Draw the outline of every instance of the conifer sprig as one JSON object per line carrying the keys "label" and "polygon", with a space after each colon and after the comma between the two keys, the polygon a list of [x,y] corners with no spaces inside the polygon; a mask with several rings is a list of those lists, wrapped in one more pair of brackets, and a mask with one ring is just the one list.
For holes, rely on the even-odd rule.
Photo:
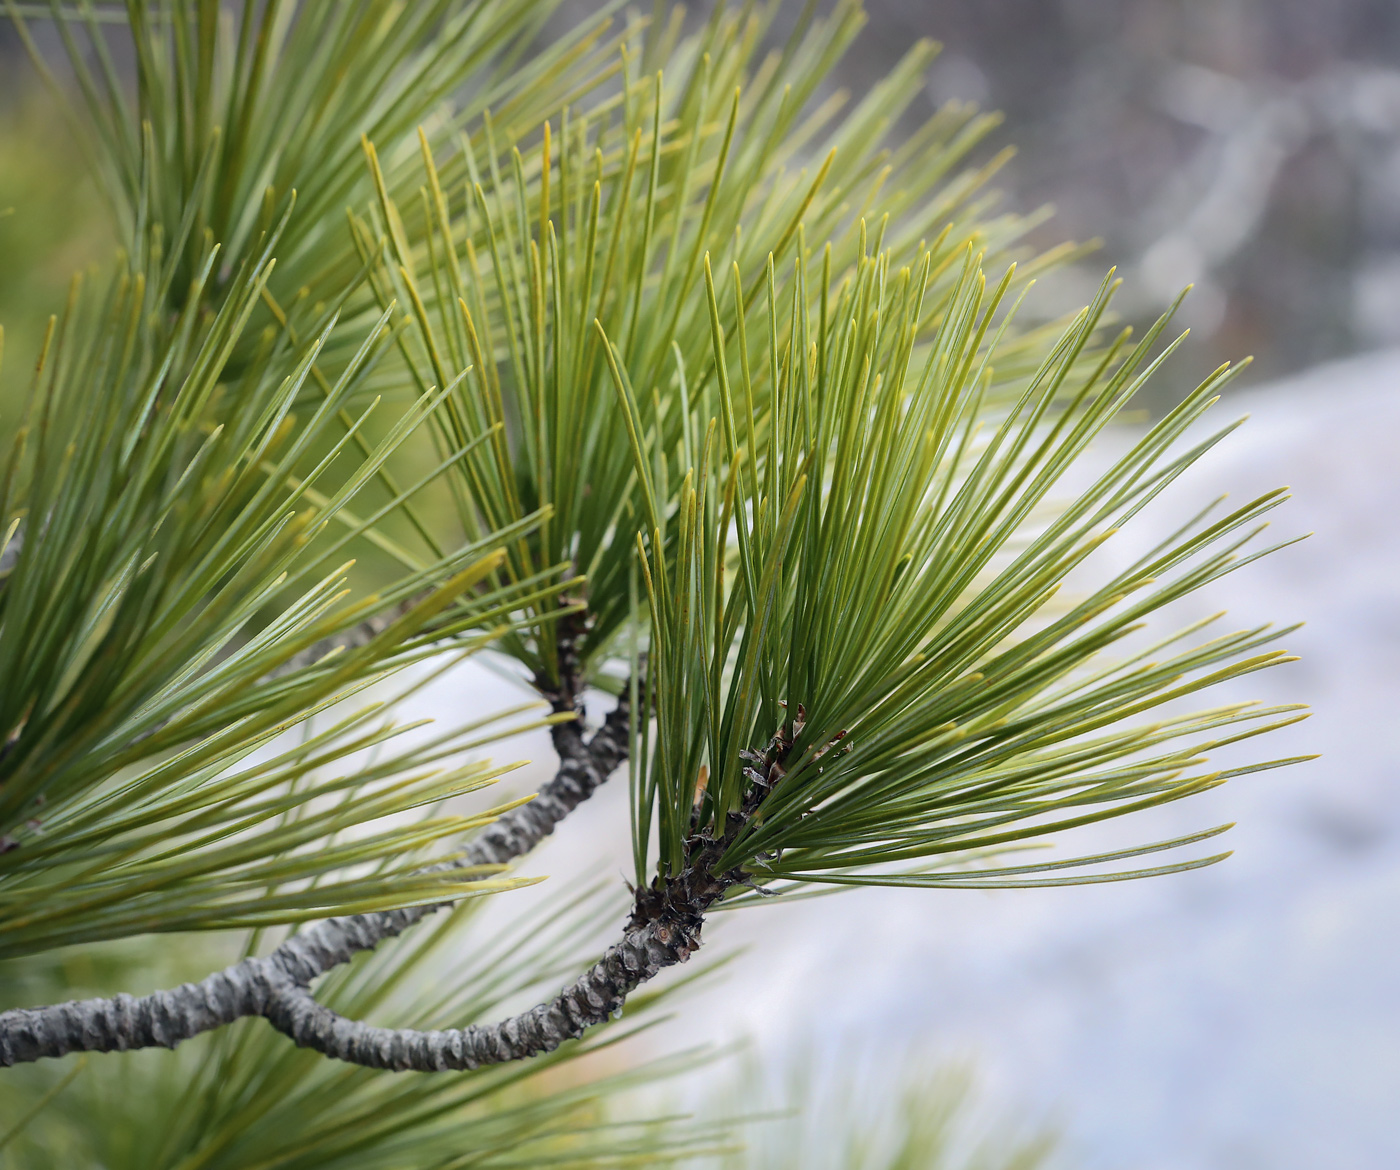
{"label": "conifer sprig", "polygon": [[[553,514],[533,538],[507,549],[512,578],[567,560],[586,578],[584,626],[570,648],[584,679],[619,686],[593,668],[628,619],[631,540],[643,507],[635,471],[616,455],[627,446],[629,421],[612,397],[614,371],[627,381],[651,466],[650,487],[666,501],[686,471],[677,445],[695,446],[691,420],[711,408],[713,357],[702,261],[712,251],[736,267],[745,318],[760,332],[769,257],[784,274],[807,238],[829,239],[831,279],[854,274],[867,229],[858,212],[877,206],[878,241],[899,262],[928,263],[928,289],[914,325],[916,345],[925,346],[946,313],[964,249],[970,244],[997,256],[1016,246],[1038,217],[987,214],[995,200],[985,186],[1007,155],[972,166],[968,158],[999,120],[968,105],[949,104],[897,149],[885,137],[916,96],[935,45],[918,43],[877,90],[845,112],[841,94],[811,110],[818,77],[863,22],[858,4],[840,3],[826,20],[801,21],[781,50],[760,61],[756,51],[777,9],[717,12],[705,30],[681,39],[678,24],[630,30],[643,47],[622,52],[623,89],[607,99],[569,107],[527,142],[510,138],[487,114],[484,149],[465,136],[439,162],[427,135],[420,135],[421,189],[407,202],[395,197],[374,145],[365,143],[379,199],[354,230],[379,303],[401,305],[403,355],[420,394],[451,385],[445,408],[432,416],[442,450],[456,450],[498,428],[452,475],[461,523],[468,532],[502,526],[547,503]],[[1032,365],[1045,337],[1033,330],[1005,335],[992,393],[1005,394]],[[559,647],[508,635],[502,645],[547,683],[559,684]],[[1030,258],[1014,278],[1018,285],[1076,252],[1068,245]],[[604,347],[595,323],[616,343]]]}
{"label": "conifer sprig", "polygon": [[[770,295],[770,392],[760,419],[730,379],[720,303],[708,273],[717,415],[695,420],[704,438],[671,507],[659,490],[617,347],[608,344],[650,538],[636,538],[649,615],[648,691],[656,726],[650,751],[634,757],[633,826],[639,885],[627,931],[594,966],[548,1002],[494,1024],[429,1032],[353,1021],[297,987],[264,1013],[300,1046],[370,1068],[425,1071],[480,1068],[549,1053],[620,1011],[634,990],[699,949],[705,917],[732,895],[777,882],[977,887],[1077,884],[1171,874],[1221,860],[1224,853],[1144,868],[1103,868],[1212,839],[1228,825],[1118,850],[1035,864],[988,864],[987,857],[1038,838],[1191,796],[1234,776],[1296,762],[1282,759],[1206,773],[1204,753],[1300,720],[1299,707],[1236,706],[1138,719],[1223,681],[1290,660],[1268,646],[1285,632],[1264,627],[1200,641],[1198,625],[1113,661],[1104,655],[1171,602],[1270,551],[1251,545],[1284,493],[1272,492],[1222,517],[1201,516],[1058,613],[1048,604],[1076,568],[1092,569],[1092,555],[1230,429],[1181,445],[1231,373],[1221,368],[1065,507],[1043,515],[1045,496],[1168,355],[1148,360],[1169,315],[1129,349],[1126,333],[1086,369],[1080,360],[1110,301],[1111,276],[984,439],[977,435],[1011,273],[990,290],[970,249],[945,324],[920,367],[910,365],[930,263],[890,275],[888,253],[863,257],[853,283],[821,299],[816,321],[799,292],[786,315]],[[647,844],[654,825],[659,855],[649,884]],[[743,321],[742,286],[736,282],[734,320]],[[805,261],[797,258],[794,288],[803,288]],[[765,434],[755,455],[743,437]]]}
{"label": "conifer sprig", "polygon": [[[141,273],[124,273],[104,292],[76,293],[41,362],[25,419],[0,473],[0,511],[14,556],[0,584],[0,833],[0,955],[138,933],[291,922],[341,909],[366,909],[438,900],[461,880],[412,874],[398,860],[483,821],[448,818],[354,835],[383,817],[486,785],[500,770],[445,762],[480,735],[465,734],[399,750],[381,702],[312,728],[309,721],[455,633],[477,648],[517,620],[521,605],[567,586],[555,574],[503,589],[487,581],[502,559],[498,544],[470,544],[382,594],[347,602],[342,548],[366,528],[345,516],[363,487],[433,405],[431,398],[397,422],[367,458],[333,484],[323,484],[348,444],[334,417],[388,338],[381,321],[319,408],[298,419],[292,410],[331,323],[304,352],[248,368],[233,385],[224,381],[226,361],[272,267],[267,255],[237,277],[221,310],[204,323],[197,286],[173,330],[151,328],[161,311]],[[363,645],[303,663],[307,651],[391,609],[396,615]],[[302,885],[274,899],[263,894],[272,881]],[[366,860],[386,867],[375,880],[353,873]],[[351,760],[371,748],[381,757],[367,766]],[[300,724],[305,733],[294,746],[285,734]],[[200,272],[206,279],[218,260],[212,251]]]}
{"label": "conifer sprig", "polygon": [[[388,1079],[298,1053],[269,1030],[220,1031],[190,1128],[172,1136],[165,1164],[381,1165],[662,1162],[684,1150],[657,1128],[622,1141],[586,1138],[573,1086],[507,1106],[508,1087],[605,1041],[584,1036],[699,946],[709,913],[778,892],[867,884],[964,887],[1115,880],[1206,865],[1220,855],[1144,867],[1134,859],[1211,840],[1218,830],[1039,864],[1014,862],[1026,841],[1185,797],[1222,781],[1203,753],[1301,717],[1294,708],[1183,708],[1211,684],[1284,661],[1273,630],[1138,635],[1166,606],[1263,553],[1250,543],[1280,493],[1186,526],[1129,566],[1104,567],[1100,549],[1216,441],[1188,435],[1231,372],[1222,369],[1066,505],[1049,495],[1154,370],[1165,317],[1140,343],[1103,339],[1111,285],[1068,323],[1021,330],[1012,303],[1035,271],[1075,254],[1069,246],[1033,256],[1020,242],[1036,218],[996,214],[985,185],[1003,158],[971,155],[996,120],[953,104],[900,143],[891,139],[933,50],[923,44],[850,111],[817,87],[865,19],[856,0],[804,11],[786,45],[760,58],[777,6],[723,7],[694,35],[662,4],[613,35],[594,22],[542,51],[529,49],[554,6],[549,1],[243,5],[231,22],[215,0],[105,8],[48,5],[71,60],[93,149],[132,254],[131,276],[57,326],[0,498],[0,672],[20,681],[0,696],[0,950],[16,955],[133,933],[279,924],[342,912],[200,981],[167,991],[0,1012],[0,1060],[170,1044],[259,1015],[300,1046],[372,1069],[479,1069],[475,1077]],[[460,897],[513,884],[499,869],[537,844],[629,756],[636,891],[624,937],[551,1000],[492,1024],[509,991],[545,994],[579,964],[542,923],[527,922],[498,969],[470,968],[435,1005],[383,1010],[451,936],[420,927],[401,944],[366,955]],[[411,742],[373,705],[350,714],[336,704],[450,642],[466,653],[492,642],[522,663],[545,700],[560,769],[533,801],[473,818],[442,816],[437,804],[498,774],[454,756],[494,735],[495,724]],[[352,542],[370,542],[402,567],[399,581],[359,603],[347,601],[343,557]],[[407,486],[387,466],[422,430],[438,447]],[[592,683],[621,697],[590,737],[578,697]],[[137,83],[133,102],[110,65],[109,37],[131,38]],[[456,1158],[444,1125],[419,1149],[407,1127],[447,1116],[471,1147]],[[453,493],[456,525],[414,505],[436,483]],[[430,846],[493,820],[445,859]],[[34,6],[5,3],[21,28]]]}
{"label": "conifer sprig", "polygon": [[[1015,404],[985,437],[976,434],[995,344],[983,348],[1010,279],[989,288],[969,251],[945,326],[924,362],[910,362],[927,271],[892,270],[889,254],[865,257],[850,291],[814,320],[799,299],[772,302],[771,353],[729,376],[721,302],[710,282],[719,408],[671,518],[652,513],[643,574],[651,617],[651,663],[658,719],[654,751],[637,769],[639,881],[653,809],[659,834],[658,886],[687,873],[704,842],[721,842],[713,872],[817,882],[971,886],[1110,880],[1207,864],[1222,855],[1145,870],[1046,875],[1082,864],[1097,866],[1204,840],[1216,831],[1071,861],[939,872],[940,856],[1003,846],[1187,796],[1237,773],[1197,772],[1205,752],[1302,718],[1295,708],[1234,707],[1136,720],[1223,680],[1289,660],[1270,645],[1287,632],[1264,627],[1203,640],[1192,629],[1114,662],[1107,653],[1169,603],[1270,550],[1247,547],[1284,493],[1272,492],[1221,517],[1208,514],[1058,610],[1050,604],[1075,570],[1094,571],[1093,553],[1231,428],[1177,449],[1234,371],[1220,369],[1075,499],[1046,520],[1040,512],[1050,491],[1167,355],[1148,361],[1166,316],[1129,350],[1121,337],[1085,376],[1077,362],[1109,304],[1111,281],[1065,333]],[[772,378],[769,415],[754,424],[737,387]],[[756,459],[746,452],[745,433],[766,435]],[[633,460],[643,482],[651,464],[639,442]],[[620,379],[619,394],[630,412],[633,397]]]}

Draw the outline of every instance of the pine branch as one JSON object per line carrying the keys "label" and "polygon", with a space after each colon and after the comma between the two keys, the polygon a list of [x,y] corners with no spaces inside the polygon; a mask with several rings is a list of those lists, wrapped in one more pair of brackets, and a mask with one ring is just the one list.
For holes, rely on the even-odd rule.
{"label": "pine branch", "polygon": [[633,914],[622,939],[607,950],[598,962],[551,1001],[494,1024],[440,1031],[382,1028],[347,1019],[315,1001],[306,985],[277,988],[263,1014],[298,1045],[346,1062],[377,1069],[426,1072],[464,1070],[517,1061],[550,1052],[621,1011],[629,994],[664,969],[685,962],[700,947],[704,915],[736,885],[751,883],[742,868],[722,869],[722,859],[780,778],[794,741],[790,726],[782,728],[763,752],[746,753],[752,784],[739,811],[730,815],[725,833],[718,839],[700,830],[686,840],[686,864],[678,875],[658,876],[650,887],[637,890]]}
{"label": "pine branch", "polygon": [[678,929],[670,922],[653,922],[627,933],[586,973],[550,1002],[496,1024],[441,1031],[383,1028],[349,1020],[317,1002],[306,987],[280,988],[261,1014],[299,1045],[333,1058],[376,1069],[425,1072],[470,1069],[516,1061],[552,1051],[620,1010],[628,994],[663,969],[686,960],[700,942],[698,930]]}
{"label": "pine branch", "polygon": [[[174,1047],[183,1040],[250,1016],[266,1016],[278,1026],[315,979],[453,903],[444,902],[327,920],[287,940],[268,956],[246,959],[197,983],[140,997],[124,995],[0,1013],[0,1067],[81,1051],[119,1051],[158,1046]],[[531,802],[505,813],[469,844],[462,858],[439,869],[500,866],[529,851],[605,781],[627,754],[628,690],[591,738],[585,742],[576,722],[551,728],[561,763],[555,776]]]}

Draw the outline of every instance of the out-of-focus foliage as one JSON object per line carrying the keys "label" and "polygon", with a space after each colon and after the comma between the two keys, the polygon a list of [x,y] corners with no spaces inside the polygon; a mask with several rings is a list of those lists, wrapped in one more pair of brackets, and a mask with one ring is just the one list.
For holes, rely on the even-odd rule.
{"label": "out-of-focus foliage", "polygon": [[[842,1053],[837,1062],[806,1057],[780,1089],[774,1088],[774,1076],[753,1068],[732,1098],[722,1098],[710,1108],[718,1115],[760,1118],[743,1127],[744,1148],[701,1165],[714,1170],[1047,1170],[1066,1163],[1056,1156],[1056,1140],[1052,1129],[989,1113],[979,1098],[975,1078],[967,1066],[932,1067],[882,1051],[878,1057]],[[762,1113],[765,1101],[772,1101],[770,1112]],[[840,1070],[827,1071],[834,1062]]]}
{"label": "out-of-focus foliage", "polygon": [[[282,217],[295,194],[302,212],[284,230],[270,296],[288,307],[298,296],[339,299],[357,269],[343,226],[344,208],[361,200],[369,185],[357,148],[364,133],[395,144],[424,124],[434,141],[447,141],[490,105],[499,118],[533,124],[559,104],[595,85],[606,61],[598,43],[609,22],[594,19],[545,44],[536,44],[558,0],[425,0],[409,5],[382,0],[353,4],[250,3],[234,9],[209,0],[169,5],[22,5],[6,0],[5,9],[54,95],[67,106],[69,93],[34,40],[28,24],[36,16],[55,27],[78,95],[69,116],[92,161],[125,241],[144,270],[169,274],[159,282],[178,308],[210,242],[222,246],[222,263],[205,283],[204,295],[217,301],[240,265],[259,249],[259,236]],[[134,57],[136,92],[117,60]]]}
{"label": "out-of-focus foliage", "polygon": [[[0,96],[0,326],[4,327],[9,366],[29,366],[38,349],[49,315],[61,307],[74,272],[96,262],[107,262],[115,240],[99,196],[70,133],[41,95],[22,92]],[[15,370],[0,386],[0,436],[12,433],[17,399],[22,397],[25,378]]]}

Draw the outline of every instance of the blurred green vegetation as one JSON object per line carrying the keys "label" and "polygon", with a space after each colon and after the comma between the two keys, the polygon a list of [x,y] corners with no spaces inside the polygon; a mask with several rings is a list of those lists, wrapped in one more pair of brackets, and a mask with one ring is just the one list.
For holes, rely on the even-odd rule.
{"label": "blurred green vegetation", "polygon": [[[0,325],[4,331],[3,359],[0,365],[0,443],[12,435],[50,317],[62,312],[75,276],[97,268],[104,281],[121,248],[116,226],[77,139],[36,77],[18,79],[6,78],[8,92],[0,93]],[[364,541],[356,541],[357,583],[366,590],[383,586],[396,577],[401,567],[380,549]],[[401,476],[414,480],[429,461],[436,461],[427,431],[410,437],[394,462]],[[456,523],[447,488],[433,483],[421,493],[418,508],[452,531]],[[389,430],[402,403],[386,403],[364,429],[371,444]],[[408,522],[398,514],[385,517],[379,527],[391,539],[417,547]],[[318,457],[332,444],[328,435],[317,449]]]}
{"label": "blurred green vegetation", "polygon": [[[76,276],[95,269],[104,281],[121,249],[116,224],[72,130],[55,108],[53,98],[34,77],[18,82],[8,77],[9,92],[0,94],[0,325],[4,331],[3,353],[0,357],[0,444],[12,436],[51,315],[61,314]],[[355,541],[355,583],[363,591],[382,587],[397,578],[402,566],[373,543]],[[448,489],[442,483],[427,484],[417,500],[418,510],[455,538],[460,538]],[[392,462],[401,478],[412,481],[436,458],[427,429],[410,437]],[[391,540],[423,552],[408,522],[400,513],[383,517],[378,529]],[[404,403],[387,402],[363,428],[370,444],[377,442],[388,432]],[[317,459],[328,450],[334,439],[328,434],[315,449]],[[387,497],[372,486],[368,492],[378,502]],[[278,610],[270,605],[267,617]]]}
{"label": "blurred green vegetation", "polygon": [[[12,374],[5,378],[0,408],[7,416],[10,397],[25,387],[27,379],[15,376],[16,369],[30,366],[38,354],[48,316],[61,310],[73,273],[110,259],[117,246],[111,223],[73,135],[36,84],[0,101],[0,325],[4,325],[6,360]],[[6,428],[5,418],[0,417],[0,429]]]}

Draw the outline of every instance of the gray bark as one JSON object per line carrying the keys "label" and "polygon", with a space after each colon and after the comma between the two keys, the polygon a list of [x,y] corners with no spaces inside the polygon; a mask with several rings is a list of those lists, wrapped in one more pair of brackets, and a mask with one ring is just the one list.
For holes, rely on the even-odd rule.
{"label": "gray bark", "polygon": [[[31,1011],[0,1014],[0,1065],[74,1051],[167,1045],[243,1016],[262,1015],[297,1044],[336,1059],[378,1069],[427,1072],[470,1069],[519,1060],[553,1050],[620,1011],[629,993],[665,968],[686,961],[700,945],[704,916],[735,884],[751,884],[742,867],[721,871],[717,864],[784,775],[783,765],[804,717],[799,704],[797,721],[780,729],[762,752],[743,752],[749,784],[740,809],[725,816],[726,830],[717,839],[694,818],[681,873],[657,876],[649,887],[638,889],[628,931],[593,967],[549,1002],[495,1024],[439,1031],[382,1028],[344,1018],[314,1000],[309,986],[320,974],[409,926],[438,907],[331,920],[289,941],[265,959],[250,959],[200,983],[136,1000],[125,996]],[[480,838],[476,863],[532,846],[600,783],[625,752],[626,701],[622,701],[587,745],[574,723],[554,729],[562,768],[537,801],[517,811],[541,808],[535,818],[505,818]],[[575,698],[568,688],[549,697],[556,709],[571,709]]]}
{"label": "gray bark", "polygon": [[746,753],[751,784],[740,809],[727,818],[728,830],[717,840],[692,822],[683,871],[673,876],[660,876],[636,893],[632,918],[622,940],[608,949],[597,963],[550,1002],[494,1024],[439,1031],[381,1028],[345,1018],[315,1001],[305,984],[274,988],[262,1013],[297,1044],[333,1058],[380,1070],[428,1072],[469,1069],[524,1059],[553,1050],[621,1010],[629,993],[665,968],[686,961],[700,945],[704,916],[734,885],[751,881],[740,868],[721,872],[717,866],[727,847],[755,814],[767,793],[783,777],[782,765],[793,738],[783,728],[763,752]]}
{"label": "gray bark", "polygon": [[[292,937],[267,956],[247,959],[198,982],[140,997],[124,995],[0,1013],[0,1067],[81,1051],[109,1051],[174,1045],[247,1016],[266,1016],[285,1030],[297,1028],[309,1038],[312,1020],[321,1016],[307,1011],[310,984],[319,976],[451,904],[445,903],[327,920]],[[609,776],[626,755],[628,712],[625,695],[591,739],[585,742],[578,723],[559,724],[552,729],[561,764],[555,776],[532,801],[503,815],[471,842],[457,867],[503,864],[529,851]],[[573,709],[573,694],[550,696],[555,709]],[[636,948],[624,947],[623,965],[638,962]]]}
{"label": "gray bark", "polygon": [[552,1000],[499,1023],[439,1031],[382,1028],[347,1019],[318,1003],[304,986],[277,989],[264,1013],[272,1024],[300,1046],[310,1048],[326,1056],[377,1069],[426,1072],[469,1069],[515,1061],[551,1051],[619,1011],[630,992],[664,968],[685,961],[699,944],[699,933],[673,923],[650,923],[628,932],[592,968]]}

